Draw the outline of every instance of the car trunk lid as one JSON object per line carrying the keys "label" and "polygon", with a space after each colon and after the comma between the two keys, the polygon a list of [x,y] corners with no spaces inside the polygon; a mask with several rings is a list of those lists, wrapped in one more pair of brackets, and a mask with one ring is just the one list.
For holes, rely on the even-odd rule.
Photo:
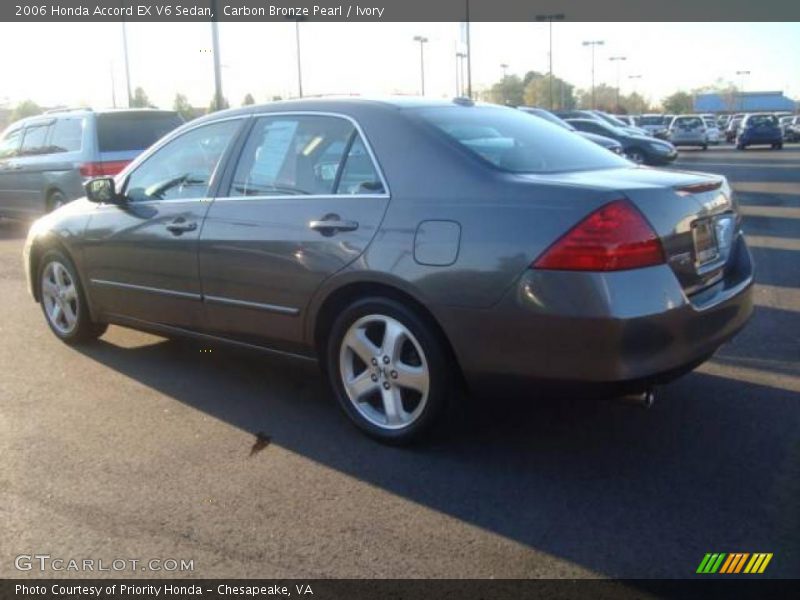
{"label": "car trunk lid", "polygon": [[720,176],[683,171],[671,171],[643,168],[625,168],[585,172],[522,176],[542,183],[567,184],[618,192],[621,198],[629,199],[646,218],[662,243],[668,263],[688,296],[718,282],[723,277],[733,243],[740,226],[738,210],[726,179]]}

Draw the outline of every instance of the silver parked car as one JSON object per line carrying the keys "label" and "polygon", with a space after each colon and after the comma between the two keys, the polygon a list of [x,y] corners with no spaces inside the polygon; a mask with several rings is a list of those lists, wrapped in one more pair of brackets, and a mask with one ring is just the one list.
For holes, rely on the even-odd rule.
{"label": "silver parked car", "polygon": [[94,110],[88,109],[64,109],[21,120],[10,125],[0,136],[0,216],[23,218],[42,214],[84,195],[83,183],[93,177],[117,174],[135,157],[154,142],[183,122],[176,112],[147,109]]}
{"label": "silver parked car", "polygon": [[565,382],[650,396],[651,387],[693,369],[745,325],[752,312],[753,267],[730,186],[722,176],[639,167],[568,130],[515,109],[457,101],[403,98],[398,100],[310,99],[223,111],[189,123],[164,138],[115,177],[88,181],[87,196],[35,221],[24,246],[24,261],[30,290],[54,335],[70,344],[101,336],[109,322],[170,335],[194,336],[206,343],[225,343],[319,361],[345,414],[363,431],[386,442],[406,442],[427,431],[462,388],[498,395],[511,382],[528,392],[544,383]]}
{"label": "silver parked car", "polygon": [[708,136],[706,123],[700,115],[678,115],[673,118],[670,124],[668,133],[669,141],[676,146],[698,146],[705,150],[708,148]]}

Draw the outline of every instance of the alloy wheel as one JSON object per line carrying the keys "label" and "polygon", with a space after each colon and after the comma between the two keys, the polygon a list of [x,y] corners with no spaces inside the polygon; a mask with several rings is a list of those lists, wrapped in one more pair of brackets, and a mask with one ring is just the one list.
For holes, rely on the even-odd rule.
{"label": "alloy wheel", "polygon": [[396,319],[383,315],[374,314],[361,317],[351,325],[342,339],[339,356],[340,374],[345,391],[351,403],[362,417],[378,427],[385,429],[401,429],[412,425],[422,414],[428,401],[430,382],[428,362],[419,342],[407,327]]}
{"label": "alloy wheel", "polygon": [[78,323],[79,305],[79,299],[75,282],[67,268],[61,262],[51,261],[45,268],[42,274],[41,286],[42,298],[47,318],[50,323],[60,334],[67,335],[73,332]]}

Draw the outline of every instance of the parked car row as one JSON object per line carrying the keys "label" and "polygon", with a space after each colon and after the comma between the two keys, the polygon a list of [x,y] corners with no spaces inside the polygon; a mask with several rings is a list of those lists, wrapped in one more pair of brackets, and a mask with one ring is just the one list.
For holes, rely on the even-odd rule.
{"label": "parked car row", "polygon": [[168,134],[117,174],[88,180],[84,197],[35,221],[23,248],[28,286],[54,336],[69,344],[87,342],[103,334],[109,323],[318,361],[346,416],[366,433],[385,442],[406,443],[429,431],[463,389],[494,397],[511,387],[530,393],[544,382],[567,382],[594,390],[628,394],[650,405],[654,386],[695,368],[744,326],[752,313],[753,267],[730,186],[723,176],[643,168],[597,144],[596,132],[619,143],[628,156],[666,161],[676,153],[672,144],[591,118],[569,118],[567,127],[547,115],[463,100],[340,98],[280,102],[219,112],[193,121]]}
{"label": "parked car row", "polygon": [[25,217],[48,212],[85,194],[82,183],[93,177],[116,174],[144,150],[183,122],[177,112],[148,109],[124,110],[105,110],[78,109],[53,111],[12,123],[0,136],[0,216]]}

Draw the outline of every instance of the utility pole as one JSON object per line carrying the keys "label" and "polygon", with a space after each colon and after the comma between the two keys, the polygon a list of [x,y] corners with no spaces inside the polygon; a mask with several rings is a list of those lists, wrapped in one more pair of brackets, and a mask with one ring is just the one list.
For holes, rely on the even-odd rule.
{"label": "utility pole", "polygon": [[583,41],[582,46],[591,46],[591,87],[592,109],[596,108],[595,97],[595,47],[604,45],[604,41],[600,40],[594,40],[590,41]]}
{"label": "utility pole", "polygon": [[428,38],[423,36],[418,35],[413,38],[414,41],[419,42],[420,46],[420,65],[421,87],[421,95],[424,96],[425,94],[424,62],[424,44],[428,42]]}
{"label": "utility pole", "polygon": [[620,107],[620,62],[627,60],[627,57],[623,56],[613,56],[608,58],[610,62],[616,62],[616,110],[619,111]]}
{"label": "utility pole", "polygon": [[560,13],[556,14],[540,14],[535,17],[537,21],[549,21],[549,54],[548,52],[549,60],[549,107],[552,112],[554,107],[553,88],[553,59],[552,36],[552,26],[553,20],[564,20],[564,14]]}

